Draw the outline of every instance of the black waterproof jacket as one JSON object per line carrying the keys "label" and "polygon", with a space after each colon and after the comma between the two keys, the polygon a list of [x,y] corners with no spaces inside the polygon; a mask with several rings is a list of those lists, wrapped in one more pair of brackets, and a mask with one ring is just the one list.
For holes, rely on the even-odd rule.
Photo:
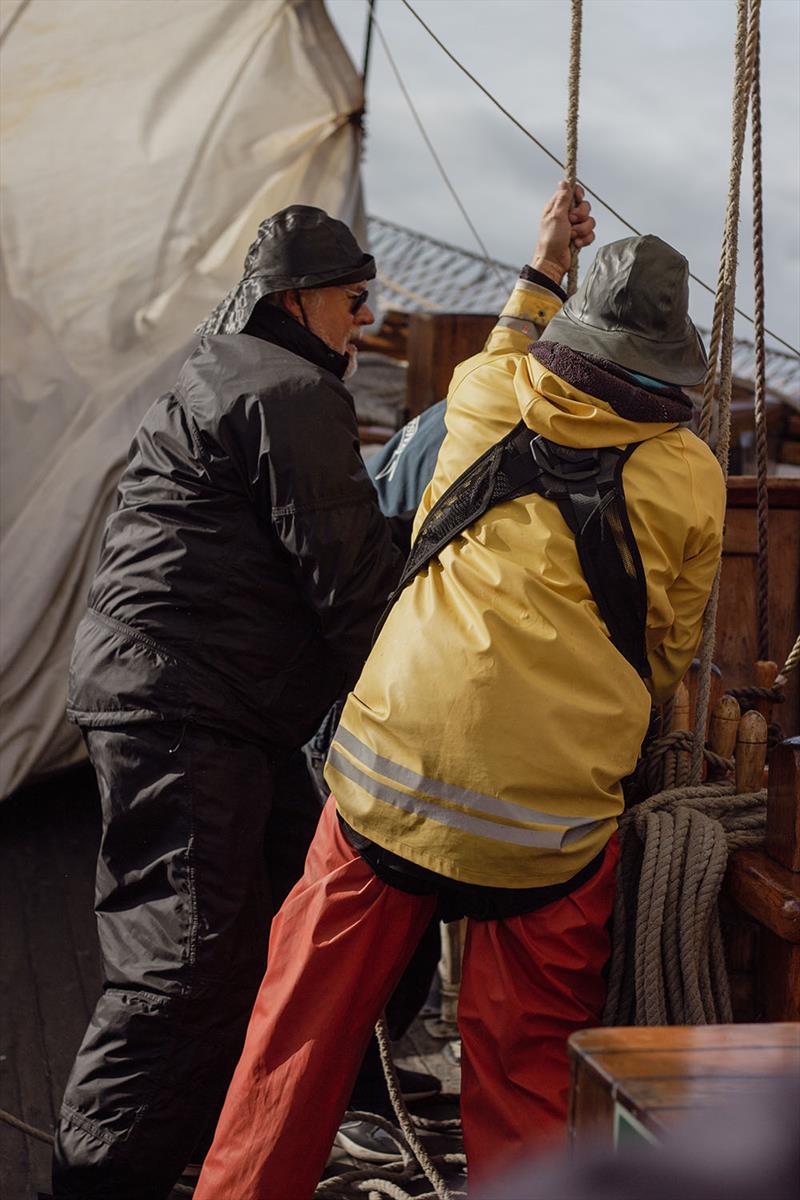
{"label": "black waterproof jacket", "polygon": [[243,334],[205,338],[184,365],[174,390],[161,397],[147,413],[136,435],[120,486],[118,507],[108,521],[87,613],[79,626],[70,669],[68,717],[83,726],[98,727],[150,720],[197,722],[283,749],[298,747],[313,733],[332,701],[354,683],[369,650],[373,629],[402,568],[402,554],[394,545],[360,455],[353,401],[340,376],[347,361],[285,314],[262,303]]}

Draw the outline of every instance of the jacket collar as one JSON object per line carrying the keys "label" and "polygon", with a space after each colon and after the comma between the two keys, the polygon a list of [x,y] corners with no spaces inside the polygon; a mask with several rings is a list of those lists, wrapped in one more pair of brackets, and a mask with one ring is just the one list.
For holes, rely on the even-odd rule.
{"label": "jacket collar", "polygon": [[349,360],[348,356],[334,351],[320,338],[302,325],[284,310],[262,299],[256,305],[249,319],[241,332],[280,346],[285,349],[330,372],[342,381]]}

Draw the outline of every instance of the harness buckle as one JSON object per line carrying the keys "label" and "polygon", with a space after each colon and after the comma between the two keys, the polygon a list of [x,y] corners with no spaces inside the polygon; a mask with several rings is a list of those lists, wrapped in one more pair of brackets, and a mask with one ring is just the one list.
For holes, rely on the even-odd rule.
{"label": "harness buckle", "polygon": [[[564,483],[579,482],[595,477],[597,473],[599,456],[597,449],[579,450],[559,446],[538,434],[530,442],[530,451],[536,465],[543,474],[549,475]],[[590,464],[584,469],[580,469],[583,463]]]}

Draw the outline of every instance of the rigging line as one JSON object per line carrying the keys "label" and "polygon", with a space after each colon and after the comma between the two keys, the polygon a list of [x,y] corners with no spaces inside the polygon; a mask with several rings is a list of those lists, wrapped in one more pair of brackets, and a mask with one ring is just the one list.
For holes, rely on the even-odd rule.
{"label": "rigging line", "polygon": [[[439,38],[416,11],[408,0],[401,0],[401,2],[446,55],[510,121],[562,170],[566,169],[565,164],[507,109],[496,98],[455,56]],[[608,202],[582,180],[577,179],[586,192],[636,236],[642,236],[641,232],[625,218]],[[793,354],[800,357],[800,350],[765,326],[764,332],[789,350]],[[716,289],[689,271],[690,278],[712,296],[716,296]],[[753,317],[736,306],[735,312],[751,324],[755,324]]]}
{"label": "rigging line", "polygon": [[373,22],[390,65],[419,130],[432,156],[442,178],[484,255],[486,263],[495,274],[499,282],[503,285],[502,279],[485,245],[448,176],[446,171],[427,133],[405,85],[389,48],[381,27],[373,12]]}
{"label": "rigging line", "polygon": [[[574,196],[577,173],[578,123],[581,53],[582,23],[582,0],[571,0],[570,56],[568,78],[568,107],[566,127],[565,158],[567,181]],[[566,290],[569,297],[576,292],[578,284],[578,250],[573,242],[570,248],[570,263]]]}
{"label": "rigging line", "polygon": [[374,10],[378,0],[368,0],[368,16],[365,37],[362,71],[362,89],[366,97],[367,84],[372,38],[372,32],[374,20]]}

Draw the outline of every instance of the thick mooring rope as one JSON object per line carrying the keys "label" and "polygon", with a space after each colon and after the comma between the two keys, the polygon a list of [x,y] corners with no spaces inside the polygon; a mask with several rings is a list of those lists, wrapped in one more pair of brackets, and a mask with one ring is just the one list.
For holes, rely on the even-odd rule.
{"label": "thick mooring rope", "polygon": [[[571,0],[571,20],[568,88],[568,107],[566,127],[565,174],[573,195],[576,186],[577,174],[578,123],[582,22],[582,0]],[[572,245],[567,285],[567,294],[572,295],[577,290],[578,272],[578,249]]]}
{"label": "thick mooring rope", "polygon": [[730,991],[722,944],[717,903],[730,849],[761,843],[766,823],[766,793],[762,791],[737,795],[731,782],[663,790],[626,812],[620,822],[621,859],[615,903],[609,985],[603,1020],[608,1025],[702,1024],[731,1021]]}

